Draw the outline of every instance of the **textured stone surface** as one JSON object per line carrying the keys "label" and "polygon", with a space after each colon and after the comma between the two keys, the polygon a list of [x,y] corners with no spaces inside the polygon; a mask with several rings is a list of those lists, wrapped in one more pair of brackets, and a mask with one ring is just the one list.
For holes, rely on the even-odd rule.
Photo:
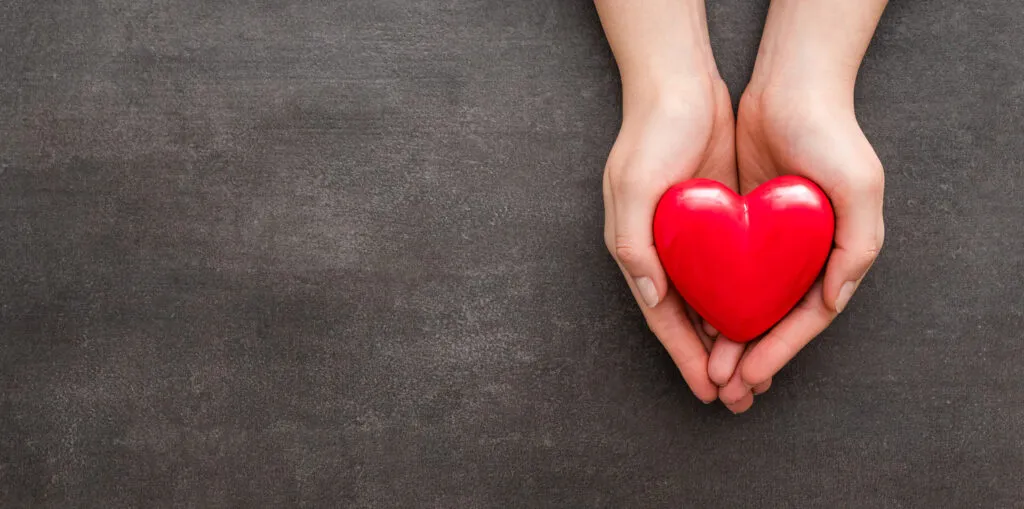
{"label": "textured stone surface", "polygon": [[[1021,506],[1024,502],[1024,162],[1023,12],[1016,0],[892,2],[869,52],[857,91],[859,117],[887,169],[887,244],[849,311],[780,374],[770,392],[744,417],[696,402],[643,322],[601,241],[600,173],[620,115],[616,71],[589,1],[407,0],[208,2],[197,0],[7,0],[0,9],[0,501],[3,507],[333,506],[338,507],[851,507]],[[708,7],[717,59],[736,97],[749,74],[767,2],[725,0]]]}

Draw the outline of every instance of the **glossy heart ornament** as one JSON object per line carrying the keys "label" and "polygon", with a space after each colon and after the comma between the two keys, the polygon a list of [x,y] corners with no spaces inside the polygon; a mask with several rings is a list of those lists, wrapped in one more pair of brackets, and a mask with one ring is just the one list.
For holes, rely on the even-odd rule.
{"label": "glossy heart ornament", "polygon": [[832,245],[835,223],[833,208],[825,195],[812,181],[796,176],[783,176],[768,181],[742,197],[717,181],[705,179],[688,180],[669,189],[659,202],[654,219],[655,245],[669,278],[682,297],[712,326],[732,341],[747,342],[759,336],[784,317],[809,290],[827,261]]}

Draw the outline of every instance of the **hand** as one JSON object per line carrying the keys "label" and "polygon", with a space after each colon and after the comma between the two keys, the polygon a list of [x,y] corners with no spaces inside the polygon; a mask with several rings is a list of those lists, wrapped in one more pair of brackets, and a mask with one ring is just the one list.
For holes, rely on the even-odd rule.
{"label": "hand", "polygon": [[823,277],[790,314],[759,341],[746,346],[727,341],[718,341],[711,355],[709,372],[717,383],[723,383],[723,374],[729,374],[729,381],[719,393],[723,402],[741,407],[752,401],[751,387],[755,393],[767,388],[762,385],[817,335],[844,309],[881,249],[884,237],[883,208],[884,175],[882,165],[858,124],[852,107],[845,101],[835,100],[828,94],[805,89],[794,93],[790,87],[771,87],[766,90],[750,89],[743,95],[738,115],[737,138],[740,191],[746,193],[765,181],[780,175],[796,174],[809,178],[820,186],[832,202],[837,217],[835,243]]}
{"label": "hand", "polygon": [[689,80],[670,88],[667,94],[636,94],[625,109],[622,127],[608,159],[603,180],[603,189],[606,216],[605,239],[608,248],[618,263],[650,327],[673,359],[694,394],[706,403],[718,398],[718,388],[710,379],[707,370],[713,330],[704,327],[700,319],[670,286],[654,245],[652,223],[658,201],[671,185],[691,178],[700,177],[715,179],[736,190],[736,175],[733,114],[728,90],[720,78]]}
{"label": "hand", "polygon": [[716,399],[719,391],[708,375],[708,363],[714,330],[703,325],[699,317],[670,286],[653,243],[653,217],[661,196],[674,184],[695,177],[713,178],[736,190],[737,186],[734,121],[730,96],[714,62],[707,27],[704,0],[651,0],[635,3],[612,0],[594,0],[622,79],[623,123],[607,162],[603,183],[606,244],[621,269],[649,325],[673,359],[695,396],[708,403]]}
{"label": "hand", "polygon": [[887,0],[772,0],[752,78],[739,104],[736,136],[740,192],[745,193],[773,177],[788,174],[802,175],[818,184],[829,197],[836,214],[835,244],[823,275],[801,302],[781,321],[759,340],[742,345],[719,338],[710,356],[709,375],[722,387],[719,398],[735,412],[748,409],[755,395],[766,390],[772,376],[829,324],[845,307],[881,249],[884,236],[883,211],[883,167],[855,119],[853,90],[859,68]]}

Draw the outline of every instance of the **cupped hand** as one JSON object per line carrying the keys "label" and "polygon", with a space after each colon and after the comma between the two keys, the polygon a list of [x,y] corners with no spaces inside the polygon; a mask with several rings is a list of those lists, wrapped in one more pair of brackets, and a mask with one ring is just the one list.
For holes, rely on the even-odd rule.
{"label": "cupped hand", "polygon": [[772,377],[806,345],[827,327],[846,306],[881,249],[884,237],[883,210],[884,175],[882,165],[856,120],[851,100],[822,91],[781,87],[747,90],[742,98],[737,116],[737,149],[740,192],[745,193],[775,176],[794,174],[808,178],[819,185],[831,201],[836,215],[836,230],[833,249],[823,275],[798,305],[781,321],[760,339],[745,345],[723,340],[717,341],[711,355],[709,369],[718,384],[726,382],[720,393],[721,401],[733,405],[753,399],[751,395],[765,390]]}
{"label": "cupped hand", "polygon": [[737,188],[734,135],[734,118],[728,90],[721,79],[690,79],[653,92],[628,96],[624,102],[622,126],[607,161],[603,181],[606,245],[620,267],[651,329],[666,349],[694,394],[703,401],[710,402],[718,398],[718,387],[708,376],[708,363],[714,330],[705,326],[670,285],[655,248],[652,227],[656,207],[662,195],[673,185],[688,179],[700,177],[718,180],[733,189]]}

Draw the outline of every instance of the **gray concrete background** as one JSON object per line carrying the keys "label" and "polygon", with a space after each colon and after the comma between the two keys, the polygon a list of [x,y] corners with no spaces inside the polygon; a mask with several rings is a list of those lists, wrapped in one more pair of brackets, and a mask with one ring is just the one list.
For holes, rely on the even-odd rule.
{"label": "gray concrete background", "polygon": [[[600,174],[619,116],[617,73],[589,1],[409,0],[370,1],[7,0],[0,8],[0,501],[3,507],[816,507],[1024,507],[1024,206],[1022,108],[1024,98],[1024,10],[1017,0],[892,2],[869,52],[857,90],[858,116],[887,169],[887,245],[873,272],[845,315],[782,372],[770,392],[742,417],[696,402],[641,319],[601,242]],[[748,78],[767,2],[726,0],[708,7],[718,61],[736,96]]]}

